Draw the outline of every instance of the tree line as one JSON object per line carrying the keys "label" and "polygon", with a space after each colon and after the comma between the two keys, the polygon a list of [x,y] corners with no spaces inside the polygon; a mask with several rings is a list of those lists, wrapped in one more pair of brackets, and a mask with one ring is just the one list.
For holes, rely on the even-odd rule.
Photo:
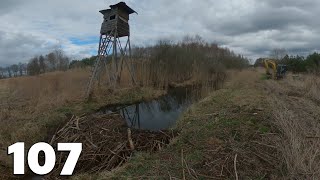
{"label": "tree line", "polygon": [[70,60],[68,56],[66,56],[64,52],[62,50],[58,49],[51,52],[46,55],[44,55],[36,56],[30,59],[28,63],[22,63],[14,64],[10,66],[6,67],[0,67],[0,78],[15,77],[27,75],[37,75],[48,72],[59,71],[64,71],[68,69]]}
{"label": "tree line", "polygon": [[74,68],[84,68],[89,66],[93,66],[95,61],[97,57],[98,56],[90,56],[92,57],[84,58],[81,60],[73,60],[71,61],[69,66],[71,69]]}
{"label": "tree line", "polygon": [[27,65],[23,63],[18,63],[20,64],[16,64],[6,67],[0,67],[0,79],[8,77],[16,77],[25,75],[27,67]]}
{"label": "tree line", "polygon": [[[124,76],[132,73],[135,77],[138,83],[142,85],[152,85],[162,87],[166,87],[170,82],[179,83],[194,81],[203,83],[201,84],[224,81],[219,79],[225,78],[225,69],[242,69],[249,66],[249,60],[243,56],[234,52],[227,48],[223,48],[214,43],[207,42],[199,36],[186,36],[180,41],[174,41],[163,39],[153,45],[145,46],[138,46],[132,47],[131,60],[127,62],[131,68],[132,72],[128,72],[126,63],[120,62],[118,63],[124,65]],[[84,68],[88,66],[92,66],[97,56],[92,56],[91,58],[87,58],[80,60],[75,60],[70,63],[70,68]],[[112,58],[110,56],[105,59],[107,65],[110,63]]]}
{"label": "tree line", "polygon": [[313,52],[315,53],[309,55],[306,57],[297,55],[295,56],[291,56],[287,55],[283,58],[281,59],[279,63],[288,65],[288,67],[293,73],[306,72],[318,74],[320,74],[320,54],[316,52]]}
{"label": "tree line", "polygon": [[192,77],[199,76],[199,79],[205,79],[204,76],[208,76],[219,73],[223,73],[227,69],[241,69],[249,66],[249,60],[241,55],[235,53],[227,48],[222,48],[214,43],[209,43],[197,35],[195,36],[186,36],[180,41],[176,42],[168,40],[161,40],[153,46],[133,48],[132,57],[137,60],[148,62],[150,70],[148,75],[154,82],[158,82],[160,78],[166,77],[167,81],[178,81],[182,82],[191,79]]}
{"label": "tree line", "polygon": [[[168,40],[159,40],[156,44],[151,46],[141,47],[137,46],[132,48],[132,58],[136,60],[143,59],[147,59],[151,61],[164,62],[170,66],[175,62],[181,65],[189,65],[201,59],[207,59],[212,62],[218,63],[226,68],[236,68],[238,69],[246,67],[249,65],[249,60],[241,55],[235,53],[227,48],[222,48],[217,45],[218,44],[205,42],[200,36],[196,35],[197,36],[185,36],[182,41],[175,42]],[[81,59],[83,60],[73,60],[70,64],[70,68],[81,68],[93,65],[97,56],[92,56],[92,57]]]}
{"label": "tree line", "polygon": [[[316,52],[312,53],[305,57],[304,56],[296,55],[288,55],[285,49],[275,49],[271,51],[271,58],[276,60],[278,64],[283,64],[288,66],[288,70],[292,71],[294,73],[299,73],[306,72],[320,74],[320,54]],[[254,65],[255,66],[263,66],[263,59],[265,58],[260,58],[258,59],[257,59]]]}
{"label": "tree line", "polygon": [[[206,71],[215,72],[227,69],[241,69],[249,66],[249,60],[241,55],[235,53],[227,48],[220,48],[217,44],[205,42],[200,36],[196,35],[197,36],[185,36],[181,41],[175,42],[168,40],[160,40],[154,45],[143,47],[132,47],[132,59],[139,64],[140,61],[148,62],[151,72],[156,72],[160,69],[165,69],[168,76],[173,77],[179,77],[186,80],[194,71],[196,65],[199,72],[200,71]],[[59,49],[49,53],[50,54],[37,56],[30,59],[28,63],[23,63],[15,64],[5,68],[0,68],[0,78],[9,77],[14,77],[26,75],[37,75],[48,72],[57,71],[64,71],[70,68],[85,68],[93,65],[97,57],[97,55],[79,60],[74,60],[70,62],[70,58],[65,55],[63,51]],[[110,57],[105,60],[110,61]],[[154,74],[154,73],[150,74],[151,78]]]}

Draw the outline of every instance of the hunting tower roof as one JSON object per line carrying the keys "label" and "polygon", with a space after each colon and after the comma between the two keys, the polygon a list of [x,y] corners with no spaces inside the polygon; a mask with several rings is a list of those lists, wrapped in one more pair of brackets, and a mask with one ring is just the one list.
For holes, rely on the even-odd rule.
{"label": "hunting tower roof", "polygon": [[111,9],[108,9],[102,10],[98,12],[101,12],[103,14],[107,13],[108,11],[112,11],[110,10],[112,9],[116,9],[117,8],[123,10],[127,13],[129,14],[136,13],[137,13],[137,12],[133,10],[133,9],[128,6],[127,6],[125,2],[119,2],[119,3],[112,5],[110,5],[110,7]]}
{"label": "hunting tower roof", "polygon": [[112,9],[117,8],[125,10],[128,14],[136,13],[136,11],[135,11],[131,8],[128,6],[127,6],[125,2],[120,2],[114,5],[110,5],[111,10]]}
{"label": "hunting tower roof", "polygon": [[101,10],[99,11],[100,13],[105,14],[111,11],[111,9],[104,9],[106,10]]}

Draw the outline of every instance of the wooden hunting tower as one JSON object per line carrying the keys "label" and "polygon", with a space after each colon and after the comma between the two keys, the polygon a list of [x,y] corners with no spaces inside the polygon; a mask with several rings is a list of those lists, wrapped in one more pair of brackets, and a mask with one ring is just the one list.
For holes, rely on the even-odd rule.
{"label": "wooden hunting tower", "polygon": [[[120,3],[110,6],[110,9],[98,11],[103,14],[103,22],[101,26],[100,33],[100,39],[98,51],[98,56],[95,62],[91,76],[88,84],[86,94],[87,99],[91,93],[95,80],[100,79],[100,74],[104,66],[106,70],[108,75],[109,84],[115,85],[120,82],[121,77],[121,73],[124,65],[126,65],[130,73],[132,79],[132,83],[135,83],[132,63],[131,67],[127,61],[131,56],[130,34],[129,19],[130,14],[137,13],[128,6],[124,2],[120,2]],[[121,44],[120,38],[125,38],[123,37],[127,37],[125,46]],[[107,58],[108,56],[112,56],[112,58]]]}
{"label": "wooden hunting tower", "polygon": [[116,35],[119,37],[129,36],[130,34],[130,30],[128,20],[129,22],[129,15],[136,12],[128,6],[124,2],[120,2],[120,3],[113,5],[110,6],[111,9],[107,9],[99,11],[104,15],[104,20],[102,24],[100,33],[104,35],[106,34],[110,34],[114,29],[117,29],[118,34]]}

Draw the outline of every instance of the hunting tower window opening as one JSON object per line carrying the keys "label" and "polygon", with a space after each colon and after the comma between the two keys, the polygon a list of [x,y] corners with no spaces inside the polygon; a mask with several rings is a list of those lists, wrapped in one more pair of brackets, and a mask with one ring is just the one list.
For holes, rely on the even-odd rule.
{"label": "hunting tower window opening", "polygon": [[101,29],[100,31],[101,35],[108,35],[110,31],[111,32],[114,32],[115,29],[117,29],[117,37],[123,37],[130,36],[129,17],[129,15],[136,12],[128,6],[123,2],[120,2],[120,3],[113,5],[110,6],[110,9],[105,9],[100,11],[103,15],[104,16],[104,20],[102,24]]}

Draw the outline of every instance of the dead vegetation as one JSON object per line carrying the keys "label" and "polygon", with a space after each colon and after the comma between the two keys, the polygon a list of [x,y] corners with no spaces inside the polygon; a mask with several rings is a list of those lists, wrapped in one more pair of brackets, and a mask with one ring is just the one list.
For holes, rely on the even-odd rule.
{"label": "dead vegetation", "polygon": [[[293,76],[289,75],[286,79],[279,81],[268,80],[264,82],[259,78],[261,74],[255,70],[246,70],[239,73],[235,71],[228,72],[229,78],[225,89],[216,92],[189,110],[182,118],[176,128],[182,131],[177,140],[166,149],[162,149],[163,145],[167,144],[172,137],[170,132],[151,133],[144,131],[131,130],[131,139],[124,121],[117,121],[122,118],[118,114],[107,115],[74,116],[66,125],[57,132],[51,143],[62,142],[83,142],[86,150],[80,160],[76,171],[94,173],[97,178],[103,179],[112,177],[135,178],[183,178],[188,179],[209,178],[224,179],[228,178],[285,179],[320,179],[320,173],[320,132],[320,109],[319,105],[320,77],[308,75]],[[122,165],[129,160],[128,164],[115,173],[106,175],[102,170],[110,170]],[[133,157],[133,145],[136,151],[159,151],[154,154],[144,154]],[[7,85],[2,87],[0,97],[11,102],[4,94],[11,93]],[[129,100],[138,96],[128,94],[129,89],[116,93],[125,94]],[[99,94],[114,93],[100,89],[95,92]],[[65,155],[60,153],[60,164],[64,163]],[[13,110],[12,109],[1,109],[1,113]],[[30,131],[31,123],[24,129]],[[85,179],[94,176],[90,175],[84,175]],[[6,121],[10,125],[17,125]],[[99,101],[98,96],[94,100]]]}
{"label": "dead vegetation", "polygon": [[[128,104],[157,98],[165,93],[170,84],[181,86],[188,85],[185,82],[180,82],[174,81],[180,77],[172,77],[169,75],[163,76],[167,73],[166,66],[158,71],[156,77],[160,78],[165,77],[161,80],[156,78],[151,81],[148,77],[152,71],[148,70],[149,73],[143,74],[142,70],[137,77],[140,82],[145,82],[134,87],[130,83],[130,78],[129,73],[124,69],[120,85],[115,89],[101,84],[101,86],[96,86],[91,100],[88,103],[83,101],[84,92],[89,76],[89,69],[74,69],[63,72],[54,72],[33,76],[13,78],[1,80],[0,89],[0,104],[1,108],[0,115],[0,142],[1,152],[4,152],[6,147],[15,142],[22,141],[26,143],[27,147],[30,145],[40,141],[47,141],[57,128],[67,121],[65,114],[70,113],[78,115],[93,112],[101,107],[112,104]],[[199,83],[204,86],[221,87],[226,77],[224,72],[217,72],[213,71],[205,77],[203,81]],[[11,160],[9,155],[0,161],[1,165],[12,167]],[[191,85],[199,78],[194,79],[190,79]],[[137,65],[136,70],[141,70]],[[201,78],[206,74],[201,73]],[[103,78],[99,80],[106,82]],[[151,68],[147,64],[146,68]],[[154,80],[159,80],[159,82],[155,82]]]}
{"label": "dead vegetation", "polygon": [[[46,129],[40,129],[44,126],[54,126],[55,124],[54,119],[50,120],[50,117],[54,117],[57,113],[53,112],[58,108],[73,103],[81,102],[81,90],[79,90],[83,85],[87,76],[87,72],[75,71],[68,72],[58,72],[46,74],[38,76],[23,77],[7,79],[0,83],[4,86],[6,91],[1,92],[5,94],[1,97],[1,115],[0,113],[1,133],[2,137],[7,140],[0,141],[7,146],[11,142],[26,140],[28,142],[31,140],[36,140],[35,137],[39,133],[45,137]],[[57,123],[61,122],[64,118],[62,117]],[[44,131],[44,134],[39,132]],[[33,132],[36,134],[29,134]],[[23,138],[27,136],[29,138]],[[42,118],[41,120],[37,118]]]}
{"label": "dead vegetation", "polygon": [[144,154],[132,158],[125,167],[113,173],[108,173],[100,172],[97,179],[108,179],[112,178],[133,179],[197,179],[277,179],[282,177],[280,156],[274,142],[272,141],[274,130],[267,122],[268,104],[260,90],[256,88],[256,81],[260,81],[256,71],[247,70],[242,72],[230,72],[233,79],[228,81],[225,88],[212,93],[211,95],[189,109],[179,120],[176,128],[180,133],[176,140],[165,149],[154,154]]}
{"label": "dead vegetation", "polygon": [[[42,141],[47,141],[59,126],[63,125],[67,120],[64,114],[71,113],[78,115],[93,112],[103,106],[110,104],[114,104],[129,103],[151,99],[161,96],[165,93],[163,90],[157,90],[152,88],[130,87],[118,87],[121,89],[110,92],[102,90],[96,91],[92,102],[83,102],[83,96],[89,75],[89,71],[85,69],[75,69],[65,72],[55,72],[33,76],[13,78],[0,80],[0,152],[6,155],[6,147],[16,142],[25,142],[27,146]],[[5,156],[0,159],[1,166],[12,167],[12,161],[10,156]]]}
{"label": "dead vegetation", "polygon": [[[60,126],[69,120],[64,115],[70,113],[78,115],[91,113],[103,106],[110,104],[128,104],[155,98],[161,96],[171,86],[177,87],[198,84],[212,89],[221,87],[226,78],[225,68],[242,68],[248,65],[247,60],[227,49],[223,49],[213,44],[208,44],[199,39],[190,40],[190,42],[176,43],[161,43],[153,47],[143,48],[143,53],[139,55],[133,55],[136,61],[133,65],[138,83],[134,86],[130,85],[131,79],[128,69],[123,69],[120,84],[116,88],[107,86],[107,75],[100,79],[101,86],[95,85],[92,99],[88,102],[83,102],[83,97],[89,74],[89,69],[74,69],[64,72],[54,72],[33,76],[6,79],[0,82],[0,102],[1,109],[0,120],[0,148],[6,147],[15,142],[22,141],[26,142],[27,146],[40,141],[49,141],[49,137]],[[125,162],[132,152],[128,151],[127,138],[127,127],[120,131],[114,130],[110,142],[121,142],[121,146],[115,143],[110,145],[110,149],[105,149],[104,144],[109,135],[90,127],[97,127],[91,123],[100,123],[101,127],[110,126],[100,118],[92,117],[94,121],[89,120],[86,115],[84,119],[74,118],[59,132],[52,142],[63,141],[71,142],[80,140],[85,143],[87,156],[81,161],[79,170],[83,170],[87,172],[96,172],[102,169],[112,169]],[[151,151],[158,150],[171,135],[165,137],[163,132],[157,133],[141,132],[134,130],[132,134],[132,139],[135,144],[135,150],[146,150]],[[10,167],[10,158],[0,162],[2,164]],[[73,126],[75,121],[80,123],[76,129],[68,127]]]}
{"label": "dead vegetation", "polygon": [[61,72],[57,72],[39,75],[40,76],[32,76],[15,78],[7,79],[1,81],[1,85],[6,88],[5,94],[1,99],[1,108],[15,109],[20,110],[10,114],[10,116],[16,115],[18,116],[22,114],[28,114],[32,113],[33,116],[41,113],[45,110],[64,105],[71,102],[80,102],[83,92],[82,87],[86,84],[86,80],[88,76],[88,72],[81,70],[72,70],[74,71]]}
{"label": "dead vegetation", "polygon": [[269,81],[265,84],[271,94],[271,103],[274,104],[273,114],[274,124],[280,132],[277,142],[277,147],[282,155],[284,167],[286,167],[286,175],[288,178],[301,179],[320,179],[320,140],[319,142],[320,134],[320,106],[319,108],[320,77],[309,75],[301,75],[299,76],[290,76],[286,79],[280,82]]}
{"label": "dead vegetation", "polygon": [[[117,113],[106,115],[98,115],[100,114],[79,117],[73,116],[71,118],[52,138],[51,143],[54,147],[58,143],[65,142],[72,143],[74,142],[83,144],[83,150],[76,167],[76,173],[88,173],[93,174],[105,170],[111,170],[124,164],[134,153],[139,151],[150,152],[154,152],[162,149],[166,145],[178,134],[173,131],[166,130],[155,132],[144,130],[129,129],[126,124],[124,119]],[[65,161],[68,154],[66,153],[62,153],[58,155],[57,168],[47,178],[54,178],[58,176]]]}
{"label": "dead vegetation", "polygon": [[268,80],[264,82],[260,77],[259,69],[240,72],[229,72],[230,79],[226,84],[227,89],[217,91],[189,110],[178,123],[178,129],[181,129],[181,133],[176,142],[172,144],[166,149],[153,155],[145,155],[133,158],[124,169],[112,174],[101,173],[98,177],[101,179],[113,177],[132,178],[150,178],[154,177],[166,179],[243,179],[319,179],[320,163],[320,156],[319,152],[320,146],[319,136],[320,122],[320,109],[318,99],[319,85],[319,78],[311,75],[297,76],[288,75],[287,79],[279,81]]}
{"label": "dead vegetation", "polygon": [[309,75],[309,77],[308,75],[304,81],[304,87],[306,91],[306,95],[310,98],[316,101],[320,104],[320,78],[319,76]]}
{"label": "dead vegetation", "polygon": [[[282,101],[276,101],[277,105],[277,109],[274,113],[275,119],[275,124],[281,132],[280,139],[277,145],[282,154],[285,166],[288,172],[287,176],[290,178],[301,179],[320,179],[320,154],[319,150],[320,148],[320,144],[319,140],[320,136],[319,130],[320,126],[319,119],[313,119],[316,117],[311,117],[305,113],[295,111],[295,107],[289,107],[292,103],[288,106],[287,104]],[[317,108],[318,118],[319,116],[319,108]]]}

